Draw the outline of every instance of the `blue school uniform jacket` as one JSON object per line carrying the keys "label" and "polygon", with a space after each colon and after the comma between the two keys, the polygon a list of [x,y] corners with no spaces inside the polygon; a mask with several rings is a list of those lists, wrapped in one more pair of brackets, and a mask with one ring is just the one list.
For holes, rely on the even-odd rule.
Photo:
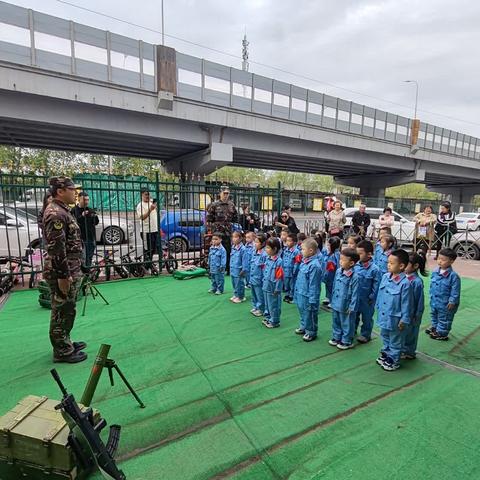
{"label": "blue school uniform jacket", "polygon": [[382,275],[388,272],[388,259],[390,255],[392,250],[390,249],[386,251],[385,252],[381,246],[379,247],[381,248],[375,248],[374,260],[373,260],[375,264],[379,269]]}
{"label": "blue school uniform jacket", "polygon": [[301,249],[301,245],[297,244],[296,247],[296,254],[293,261],[294,262],[293,271],[293,277],[295,278],[297,277],[300,265],[303,259],[303,255]]}
{"label": "blue school uniform jacket", "polygon": [[244,251],[246,265],[250,266],[252,256],[255,251],[255,247],[254,242],[250,242],[252,243],[245,243],[244,245],[245,249],[245,253]]}
{"label": "blue school uniform jacket", "polygon": [[318,309],[319,304],[320,290],[322,271],[317,256],[311,256],[303,259],[300,265],[295,285],[295,295],[301,295],[308,298],[308,303],[314,308]]}
{"label": "blue school uniform jacket", "polygon": [[236,277],[240,276],[241,272],[246,272],[249,267],[247,263],[247,256],[245,251],[245,247],[242,243],[236,246],[232,245],[230,257],[230,275]]}
{"label": "blue school uniform jacket", "polygon": [[430,293],[430,306],[433,308],[444,309],[450,303],[458,306],[460,302],[461,281],[459,275],[450,267],[444,272],[440,274],[440,268],[435,269],[431,274]]}
{"label": "blue school uniform jacket", "polygon": [[410,324],[411,320],[411,313],[413,310],[413,296],[411,284],[404,273],[392,276],[390,273],[385,273],[382,278],[379,289],[376,303],[377,313],[377,323],[379,327],[389,330],[396,330],[400,321],[406,324]]}
{"label": "blue school uniform jacket", "polygon": [[282,264],[282,259],[279,255],[271,257],[269,255],[266,260],[264,271],[263,282],[262,290],[267,293],[272,293],[274,292],[281,293],[283,289],[283,284],[284,274]]}
{"label": "blue school uniform jacket", "polygon": [[335,274],[333,288],[333,292],[331,302],[331,308],[338,312],[347,313],[347,311],[354,312],[358,311],[358,276],[354,268],[347,270],[340,268],[339,267]]}
{"label": "blue school uniform jacket", "polygon": [[424,310],[424,286],[422,278],[416,273],[413,273],[406,276],[411,285],[413,298],[411,317],[413,325],[419,325],[421,322]]}
{"label": "blue school uniform jacket", "polygon": [[333,281],[339,264],[340,257],[340,253],[338,250],[331,254],[327,251],[323,249],[323,264],[324,262],[323,280],[324,282]]}
{"label": "blue school uniform jacket", "polygon": [[259,285],[263,285],[263,278],[265,265],[267,260],[268,256],[264,250],[260,249],[255,251],[252,256],[250,266],[250,284],[255,286]]}
{"label": "blue school uniform jacket", "polygon": [[298,251],[295,245],[294,247],[290,248],[286,248],[283,253],[283,258],[282,256],[284,275],[286,277],[293,277],[294,266],[295,256],[297,255]]}
{"label": "blue school uniform jacket", "polygon": [[381,281],[382,275],[377,265],[374,264],[372,260],[363,263],[359,261],[354,267],[358,277],[358,292],[360,304],[367,304],[374,305],[377,297],[379,285]]}
{"label": "blue school uniform jacket", "polygon": [[226,264],[226,251],[222,244],[218,246],[211,246],[209,249],[209,255],[208,260],[210,273],[221,273],[225,272]]}

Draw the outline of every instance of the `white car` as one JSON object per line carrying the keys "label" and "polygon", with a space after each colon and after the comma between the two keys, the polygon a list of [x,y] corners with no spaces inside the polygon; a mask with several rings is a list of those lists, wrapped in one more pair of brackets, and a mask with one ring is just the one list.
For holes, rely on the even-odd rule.
{"label": "white car", "polygon": [[[392,235],[396,238],[398,246],[413,244],[415,232],[415,222],[411,221],[394,211],[391,212],[394,217],[394,224],[392,228]],[[367,237],[376,238],[378,234],[379,224],[379,220],[380,215],[383,215],[383,208],[372,208],[366,207],[366,213],[370,215],[371,223],[367,232]],[[346,208],[344,212],[347,220],[346,227],[351,227],[353,214],[358,211],[358,208]]]}
{"label": "white car", "polygon": [[37,218],[24,212],[18,212],[8,206],[0,205],[0,256],[25,256],[28,249],[35,249],[40,247],[41,241],[41,234],[37,222]]}
{"label": "white car", "polygon": [[456,215],[456,221],[458,230],[480,231],[480,213],[470,212],[464,212]]}
{"label": "white car", "polygon": [[[102,243],[106,245],[118,245],[128,241],[129,244],[134,243],[135,230],[132,222],[128,222],[121,218],[116,214],[106,211],[104,212],[98,211],[99,223],[96,227],[96,239],[97,243]],[[10,205],[11,208],[25,216],[25,212],[37,219],[39,210],[43,207],[41,202],[18,202],[14,205]]]}

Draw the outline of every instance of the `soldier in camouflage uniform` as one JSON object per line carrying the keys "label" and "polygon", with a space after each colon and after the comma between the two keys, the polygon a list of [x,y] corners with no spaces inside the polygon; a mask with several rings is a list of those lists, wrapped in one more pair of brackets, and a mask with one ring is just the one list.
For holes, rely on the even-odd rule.
{"label": "soldier in camouflage uniform", "polygon": [[214,232],[221,232],[223,235],[222,241],[227,253],[227,272],[229,272],[229,263],[231,248],[231,244],[232,224],[238,222],[238,213],[234,203],[229,198],[230,191],[228,186],[224,185],[222,187],[219,200],[213,202],[207,206],[206,215],[206,228],[207,232],[205,246],[207,251],[209,247],[209,240]]}
{"label": "soldier in camouflage uniform", "polygon": [[76,313],[76,300],[81,278],[82,244],[79,226],[70,211],[69,205],[75,203],[75,185],[69,177],[52,177],[49,182],[53,198],[52,202],[46,206],[43,216],[43,227],[47,253],[44,276],[49,284],[51,292],[51,307],[50,338],[53,348],[53,362],[77,363],[86,359],[87,355],[83,350],[86,346],[85,342],[71,342],[70,333],[73,327]]}

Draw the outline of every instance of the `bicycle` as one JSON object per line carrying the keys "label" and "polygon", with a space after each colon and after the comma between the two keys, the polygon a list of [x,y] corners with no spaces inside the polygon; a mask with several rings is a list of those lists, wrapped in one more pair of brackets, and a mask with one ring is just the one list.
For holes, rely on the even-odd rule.
{"label": "bicycle", "polygon": [[89,276],[92,282],[96,282],[100,275],[102,268],[106,269],[105,270],[105,280],[108,281],[111,279],[111,274],[112,268],[117,275],[124,279],[128,277],[129,271],[122,265],[116,263],[112,256],[119,250],[106,250],[104,255],[97,253],[97,255],[102,258],[98,261],[97,261],[90,267],[90,271]]}
{"label": "bicycle", "polygon": [[142,260],[143,255],[135,256],[133,260],[129,252],[122,256],[121,257],[121,262],[125,267],[129,274],[135,277],[139,278],[145,276],[147,272],[144,262]]}

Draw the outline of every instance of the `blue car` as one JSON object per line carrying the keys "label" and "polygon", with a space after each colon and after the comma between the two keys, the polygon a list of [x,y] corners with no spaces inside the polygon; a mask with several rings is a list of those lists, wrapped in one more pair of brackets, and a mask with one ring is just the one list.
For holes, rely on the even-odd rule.
{"label": "blue car", "polygon": [[160,224],[162,243],[167,242],[175,252],[185,252],[191,250],[201,250],[203,243],[203,238],[205,231],[205,211],[190,209],[179,209],[170,211],[161,211],[161,220]]}
{"label": "blue car", "polygon": [[[200,210],[188,209],[180,209],[169,211],[160,211],[161,219],[160,224],[162,243],[168,243],[175,252],[185,252],[191,250],[198,250],[202,249],[204,244],[205,224],[205,212]],[[233,231],[242,231],[240,224],[235,223],[231,226]]]}

